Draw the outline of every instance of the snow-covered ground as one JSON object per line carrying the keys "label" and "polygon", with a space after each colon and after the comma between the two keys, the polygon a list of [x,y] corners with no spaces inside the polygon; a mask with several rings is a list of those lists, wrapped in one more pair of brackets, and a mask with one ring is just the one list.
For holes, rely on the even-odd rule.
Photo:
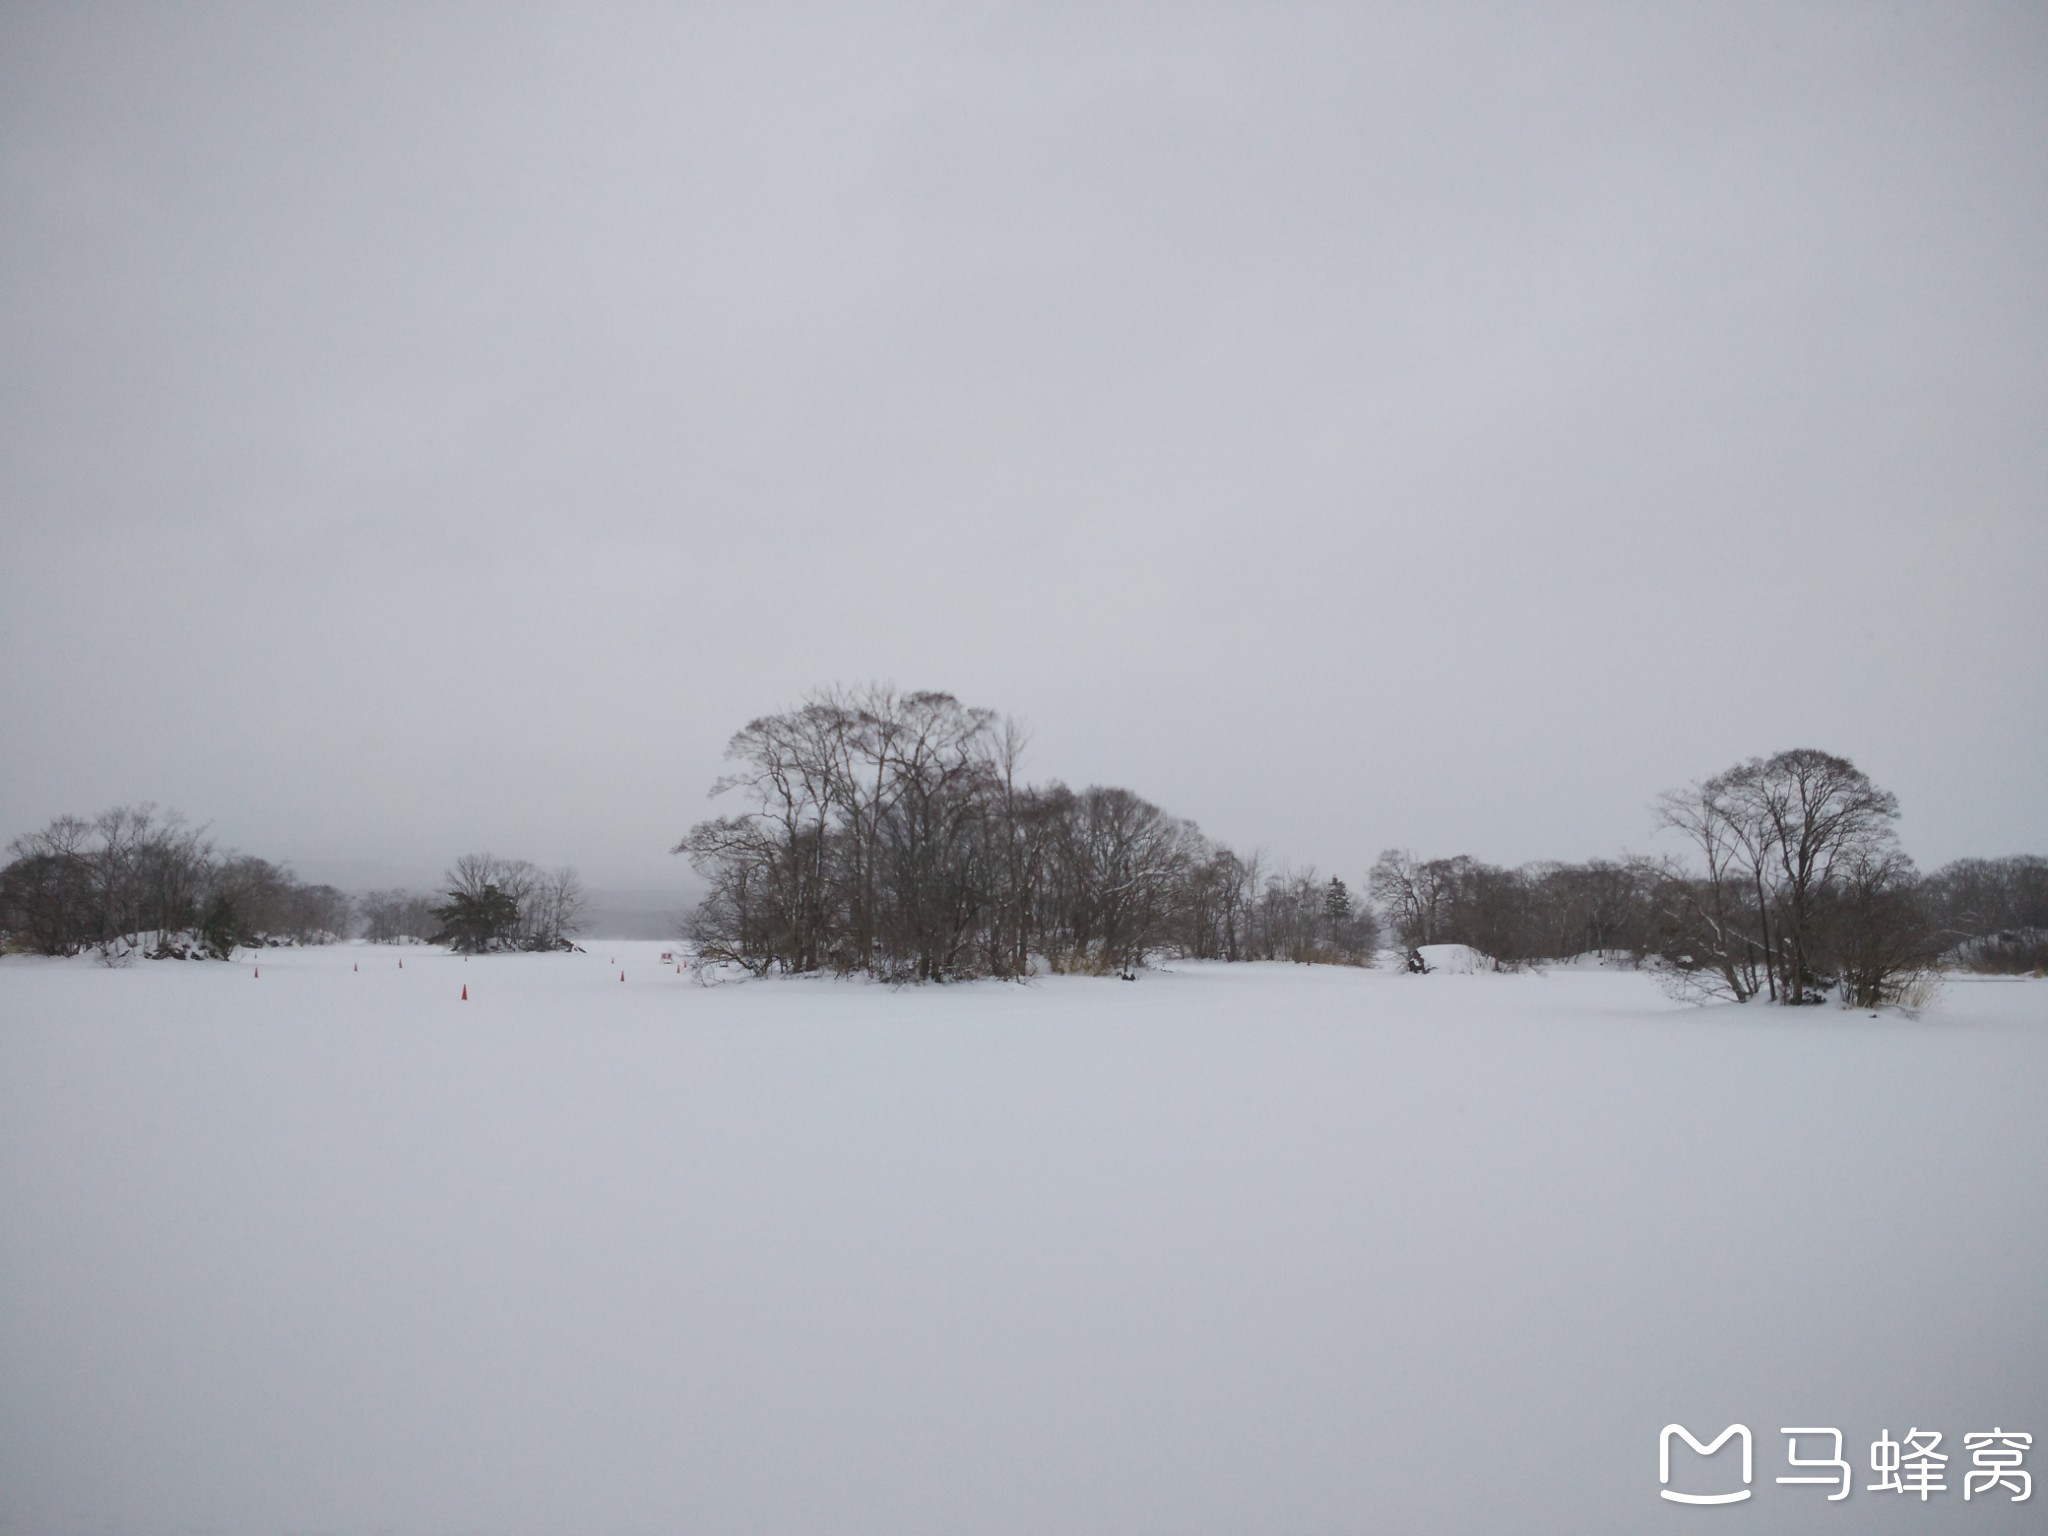
{"label": "snow-covered ground", "polygon": [[[0,961],[0,1532],[67,1533],[1513,1532],[2039,1530],[2048,1501],[1962,1500],[1964,1433],[1998,1427],[2036,1435],[2029,1470],[2048,1469],[2048,982],[1953,981],[1922,1018],[1674,1006],[1643,975],[1597,970],[1415,977],[1324,968],[1185,966],[1141,978],[900,990],[816,980],[699,987],[630,942],[580,955],[477,959],[361,946],[267,953],[250,965]],[[1753,1499],[1709,1510],[1659,1500],[1656,1436],[1672,1420],[1704,1438],[1739,1420],[1755,1434]],[[1866,1491],[1871,1440],[1942,1430],[1949,1490],[1926,1502]],[[1785,1485],[1785,1425],[1840,1427],[1857,1470],[1851,1499]],[[1684,1452],[1672,1486],[1738,1486],[1733,1444],[1707,1466]]]}

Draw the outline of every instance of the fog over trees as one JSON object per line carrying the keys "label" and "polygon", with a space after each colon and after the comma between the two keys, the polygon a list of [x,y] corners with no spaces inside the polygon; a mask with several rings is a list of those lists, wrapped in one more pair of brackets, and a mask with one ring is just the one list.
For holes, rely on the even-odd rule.
{"label": "fog over trees", "polygon": [[428,942],[441,926],[433,911],[434,899],[429,895],[401,888],[384,888],[367,891],[355,899],[362,936],[372,943]]}

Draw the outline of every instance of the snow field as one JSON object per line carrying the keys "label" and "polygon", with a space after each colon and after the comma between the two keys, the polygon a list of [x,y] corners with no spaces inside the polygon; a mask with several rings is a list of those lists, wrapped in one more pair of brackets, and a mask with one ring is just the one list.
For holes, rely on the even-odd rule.
{"label": "snow field", "polygon": [[[1966,1429],[2032,1429],[2048,1472],[2048,983],[1953,981],[1923,1018],[1678,1007],[1633,972],[1406,976],[1325,968],[1182,966],[1141,978],[903,989],[813,979],[704,987],[656,961],[659,944],[597,942],[586,955],[458,958],[412,947],[271,951],[250,965],[0,961],[0,1532],[954,1532],[1641,1531],[1716,1521],[1753,1530],[2037,1530],[2040,1504],[1937,1504],[1779,1488],[1783,1424],[1839,1424],[1858,1462],[1880,1428],[1944,1428],[1958,1469]],[[1757,1433],[1757,1498],[1705,1513],[1657,1500],[1655,1434],[1673,1419],[1710,1434],[1739,1419]]]}

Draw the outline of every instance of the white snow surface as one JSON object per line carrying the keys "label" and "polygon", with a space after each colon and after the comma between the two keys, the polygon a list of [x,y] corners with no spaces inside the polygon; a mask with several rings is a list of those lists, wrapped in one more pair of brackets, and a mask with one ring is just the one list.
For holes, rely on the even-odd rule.
{"label": "white snow surface", "polygon": [[[0,1530],[14,1536],[96,1533],[1143,1533],[2039,1530],[2043,1502],[1961,1501],[1965,1431],[2031,1430],[2035,1476],[2048,1472],[2048,982],[1953,980],[1923,1016],[1676,1006],[1644,975],[1611,971],[1420,977],[1324,967],[1182,965],[1141,977],[902,989],[810,979],[704,987],[655,962],[656,944],[595,945],[588,954],[477,959],[360,945],[267,953],[251,964],[0,961]],[[1658,1498],[1656,1435],[1676,1420],[1704,1438],[1739,1420],[1755,1433],[1754,1499],[1704,1512]],[[1866,1491],[1869,1441],[1915,1427],[1944,1431],[1949,1490],[1930,1504]],[[1787,1485],[1783,1425],[1840,1426],[1858,1476],[1850,1503]],[[1733,1447],[1685,1475],[1732,1475]]]}

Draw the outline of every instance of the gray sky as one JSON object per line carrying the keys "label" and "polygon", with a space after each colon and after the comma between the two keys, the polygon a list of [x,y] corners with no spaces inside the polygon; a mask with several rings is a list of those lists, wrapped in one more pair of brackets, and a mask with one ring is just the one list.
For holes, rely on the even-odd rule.
{"label": "gray sky", "polygon": [[62,813],[151,798],[210,822],[223,841],[307,866],[435,866],[467,848],[579,865],[599,884],[679,879],[666,848],[701,815],[730,732],[832,680],[940,688],[1031,722],[1033,777],[1125,783],[1223,839],[1356,877],[1387,844],[1510,862],[1646,847],[1656,791],[1795,744],[1845,753],[1903,799],[1906,844],[1922,860],[2048,848],[2048,19],[2041,6],[1007,7],[12,5],[0,28],[0,837]]}

